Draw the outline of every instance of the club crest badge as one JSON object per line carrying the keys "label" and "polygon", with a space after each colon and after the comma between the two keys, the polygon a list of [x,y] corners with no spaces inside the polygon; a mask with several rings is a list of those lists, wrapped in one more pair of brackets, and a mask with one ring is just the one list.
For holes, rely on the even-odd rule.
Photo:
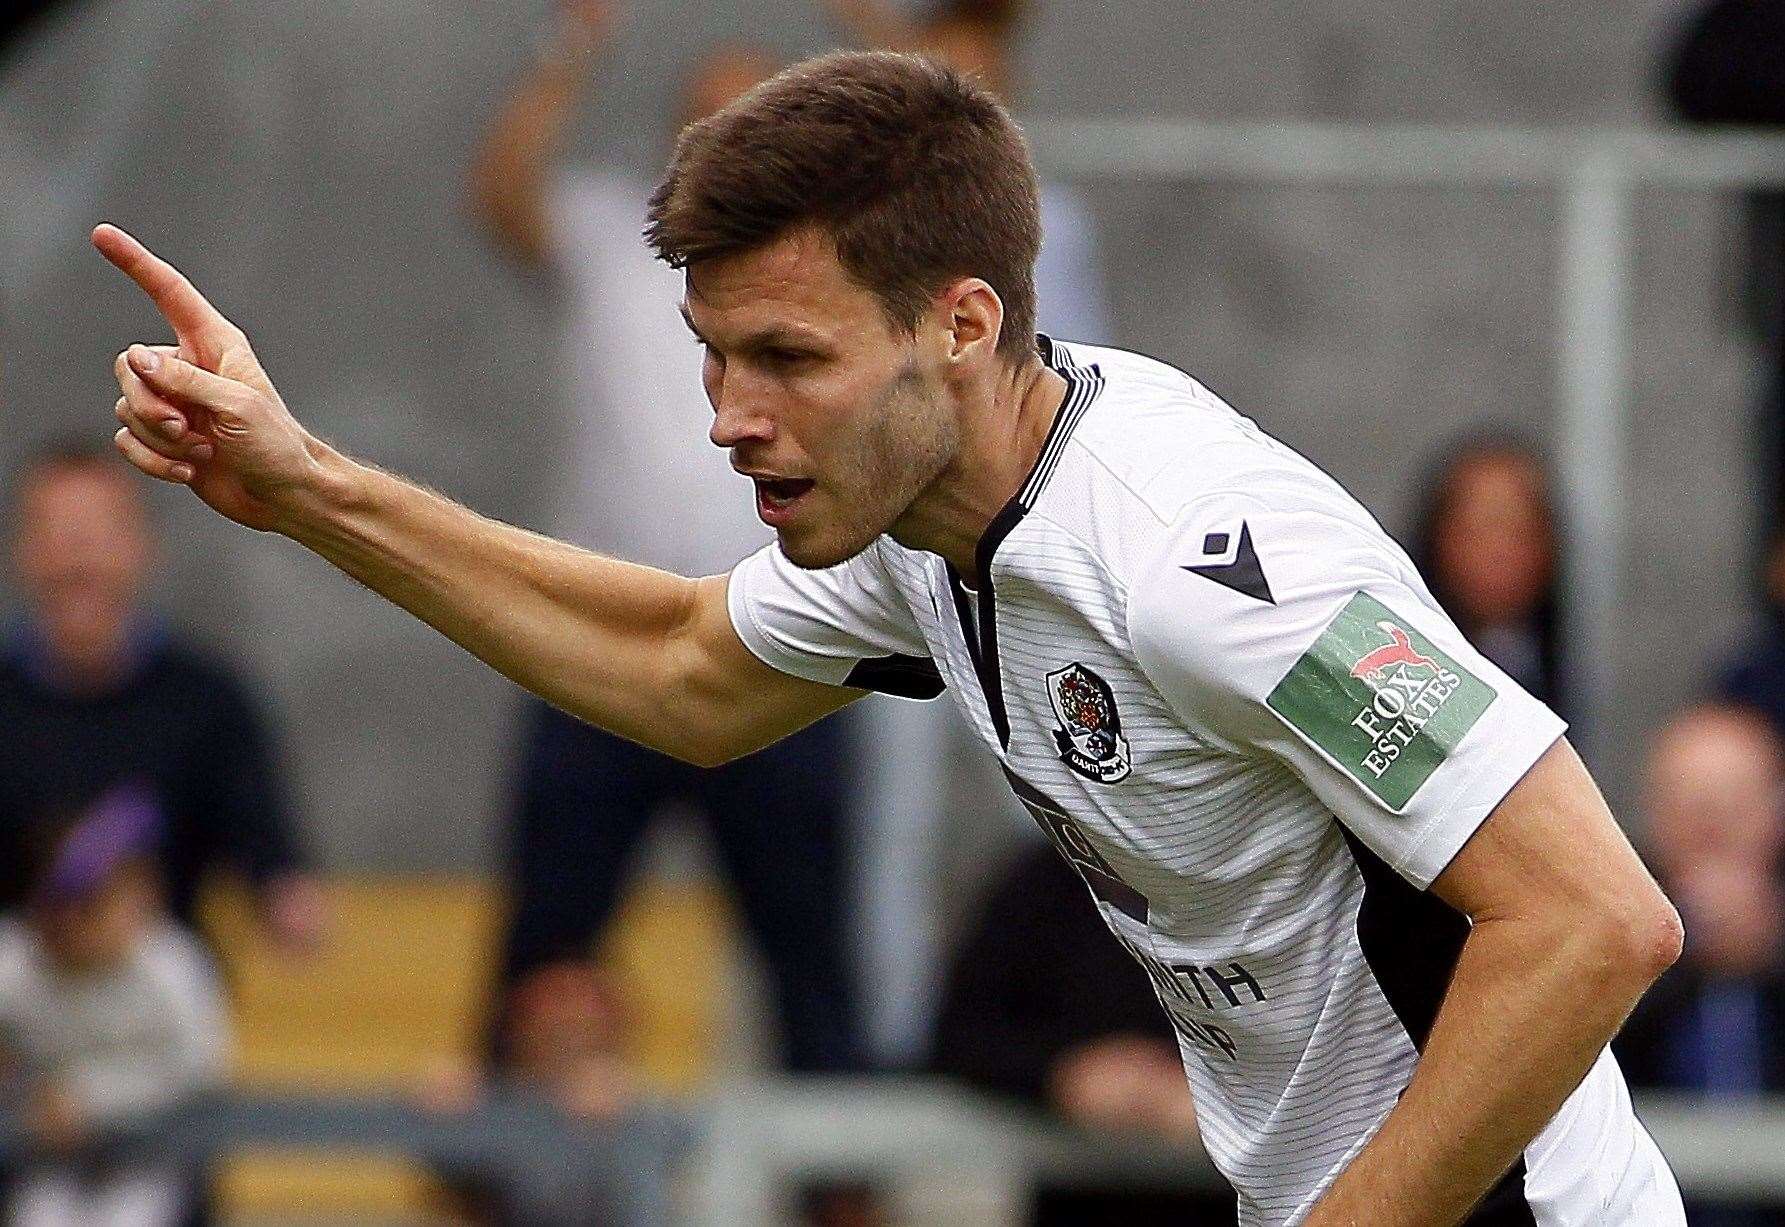
{"label": "club crest badge", "polygon": [[1126,777],[1131,769],[1129,744],[1121,734],[1119,717],[1111,689],[1105,680],[1085,666],[1077,662],[1046,675],[1049,700],[1060,726],[1053,731],[1060,758],[1075,772],[1099,783],[1113,783]]}

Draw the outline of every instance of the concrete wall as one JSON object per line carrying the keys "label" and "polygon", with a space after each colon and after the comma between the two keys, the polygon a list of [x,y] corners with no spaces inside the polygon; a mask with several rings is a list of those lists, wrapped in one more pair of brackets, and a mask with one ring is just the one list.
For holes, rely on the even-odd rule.
{"label": "concrete wall", "polygon": [[[562,437],[542,302],[483,248],[461,203],[466,155],[507,81],[528,56],[542,6],[379,0],[93,0],[46,29],[0,80],[0,462],[49,432],[109,433],[110,357],[126,342],[162,335],[150,309],[86,247],[86,230],[102,217],[130,226],[175,259],[247,330],[295,411],[325,436],[504,518],[537,523],[544,511],[536,475]],[[1277,191],[1095,184],[1124,340],[1190,369],[1341,477],[1394,528],[1404,523],[1423,464],[1462,426],[1486,417],[1544,432],[1550,417],[1553,200],[1526,191]],[[1678,10],[1663,0],[1598,5],[1146,0],[1039,0],[1025,48],[1028,110],[1044,113],[1628,124],[1652,119],[1650,59]],[[165,601],[183,624],[243,657],[281,703],[315,843],[329,863],[413,867],[474,864],[489,854],[515,695],[506,682],[289,544],[223,526],[175,491],[165,491]],[[1753,371],[1730,291],[1734,228],[1728,203],[1669,192],[1642,201],[1632,576],[1619,656],[1622,751],[1601,764],[1614,795],[1626,797],[1640,737],[1696,682],[1698,665],[1741,628],[1749,520],[1746,436]],[[654,165],[680,69],[715,35],[749,35],[789,57],[829,42],[800,0],[741,0],[725,6],[638,0],[621,52],[604,67],[577,154]]]}

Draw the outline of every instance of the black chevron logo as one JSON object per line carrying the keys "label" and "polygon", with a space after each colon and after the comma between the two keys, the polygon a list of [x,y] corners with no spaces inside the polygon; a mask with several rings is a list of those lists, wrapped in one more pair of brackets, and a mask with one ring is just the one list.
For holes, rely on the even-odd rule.
{"label": "black chevron logo", "polygon": [[[1276,604],[1251,539],[1249,526],[1242,521],[1235,557],[1230,562],[1213,564],[1187,565],[1181,569],[1197,574],[1238,592],[1267,603]],[[1204,554],[1220,554],[1225,552],[1228,540],[1226,533],[1210,533],[1204,539]]]}

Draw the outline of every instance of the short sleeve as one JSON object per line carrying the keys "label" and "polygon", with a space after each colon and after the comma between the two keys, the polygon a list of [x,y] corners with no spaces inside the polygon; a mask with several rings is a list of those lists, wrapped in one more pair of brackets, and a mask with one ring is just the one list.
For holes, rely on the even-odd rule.
{"label": "short sleeve", "polygon": [[1222,495],[1194,503],[1176,519],[1164,548],[1144,569],[1130,595],[1130,631],[1141,667],[1196,735],[1236,754],[1269,756],[1286,764],[1361,842],[1419,888],[1428,887],[1500,801],[1565,730],[1564,722],[1472,647],[1438,606],[1402,551],[1362,513],[1272,507],[1250,497]]}
{"label": "short sleeve", "polygon": [[787,674],[830,684],[852,686],[915,699],[934,699],[944,687],[909,607],[873,546],[842,564],[821,570],[800,569],[773,543],[737,564],[728,578],[728,605],[733,626],[745,646],[765,663]]}

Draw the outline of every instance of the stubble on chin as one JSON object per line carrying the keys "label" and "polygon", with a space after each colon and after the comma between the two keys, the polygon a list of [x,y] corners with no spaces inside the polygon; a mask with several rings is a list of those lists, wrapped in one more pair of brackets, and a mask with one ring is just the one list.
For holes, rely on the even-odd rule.
{"label": "stubble on chin", "polygon": [[781,551],[795,566],[814,571],[838,565],[870,548],[879,537],[888,533],[952,460],[958,447],[954,420],[927,395],[914,358],[889,380],[876,408],[837,466],[837,486],[826,484],[816,491],[830,503],[829,518],[807,543],[796,543],[791,549],[786,534],[777,534]]}

